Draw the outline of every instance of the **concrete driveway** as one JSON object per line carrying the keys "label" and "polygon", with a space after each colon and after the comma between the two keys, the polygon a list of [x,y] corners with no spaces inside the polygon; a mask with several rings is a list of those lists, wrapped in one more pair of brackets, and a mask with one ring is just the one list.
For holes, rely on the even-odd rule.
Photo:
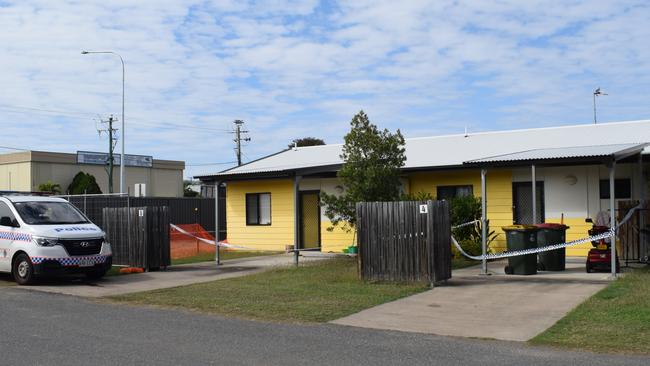
{"label": "concrete driveway", "polygon": [[545,330],[556,322],[572,309],[608,284],[609,273],[586,274],[584,267],[584,258],[567,260],[567,272],[541,272],[537,275],[529,276],[508,276],[503,273],[503,268],[506,262],[493,262],[488,265],[493,274],[489,276],[479,276],[479,266],[453,271],[453,277],[446,285],[406,298],[378,306],[332,322],[336,324],[360,327],[465,337],[487,338],[516,341],[527,341]]}
{"label": "concrete driveway", "polygon": [[[214,262],[207,262],[172,266],[165,270],[127,275],[107,276],[98,281],[89,281],[82,277],[77,279],[63,277],[52,279],[44,279],[32,286],[19,286],[15,288],[86,297],[102,297],[195,284],[217,280],[243,276],[279,267],[293,265],[293,255],[289,254],[276,255],[246,258],[225,261],[221,266],[217,267]],[[300,257],[300,263],[311,262],[331,258],[331,255],[317,253],[319,254],[306,254]]]}

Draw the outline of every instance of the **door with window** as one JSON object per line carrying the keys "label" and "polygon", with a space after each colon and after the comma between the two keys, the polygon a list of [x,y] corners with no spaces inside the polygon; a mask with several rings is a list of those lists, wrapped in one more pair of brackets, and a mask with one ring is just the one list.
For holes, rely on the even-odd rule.
{"label": "door with window", "polygon": [[5,202],[0,202],[0,271],[10,271],[11,269],[12,246],[16,231],[18,227],[18,223],[13,213],[9,207]]}
{"label": "door with window", "polygon": [[301,191],[300,194],[300,249],[319,248],[321,247],[320,238],[320,191]]}
{"label": "door with window", "polygon": [[[515,182],[513,185],[513,222],[516,224],[533,224],[533,220],[532,211],[533,207],[532,188],[532,182]],[[536,207],[536,223],[543,223],[545,219],[544,198],[544,184],[541,180],[536,183],[536,198],[537,202]]]}

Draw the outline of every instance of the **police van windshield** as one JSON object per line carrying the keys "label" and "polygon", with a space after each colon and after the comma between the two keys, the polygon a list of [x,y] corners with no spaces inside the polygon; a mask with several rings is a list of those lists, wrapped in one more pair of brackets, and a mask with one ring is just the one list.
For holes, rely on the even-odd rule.
{"label": "police van windshield", "polygon": [[31,225],[43,225],[66,224],[80,224],[89,222],[79,211],[70,204],[66,202],[53,202],[33,201],[31,202],[15,202],[14,205],[24,222]]}

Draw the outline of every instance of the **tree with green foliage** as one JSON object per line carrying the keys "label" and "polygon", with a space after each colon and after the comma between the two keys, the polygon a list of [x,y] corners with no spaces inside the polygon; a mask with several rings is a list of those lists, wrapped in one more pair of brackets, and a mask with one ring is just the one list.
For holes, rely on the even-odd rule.
{"label": "tree with green foliage", "polygon": [[88,173],[80,172],[76,174],[68,188],[68,194],[101,194],[102,192],[94,176]]}
{"label": "tree with green foliage", "polygon": [[186,197],[199,197],[200,193],[195,191],[190,187],[195,184],[195,182],[191,180],[184,180],[183,183],[183,196]]}
{"label": "tree with green foliage", "polygon": [[38,189],[39,192],[47,192],[56,194],[60,194],[61,192],[61,188],[60,184],[56,183],[54,183],[50,180],[49,180],[45,183],[39,184]]}
{"label": "tree with green foliage", "polygon": [[289,148],[300,147],[325,145],[325,141],[322,139],[317,138],[313,137],[303,137],[305,138],[301,138],[292,140],[292,143],[288,145]]}
{"label": "tree with green foliage", "polygon": [[385,201],[395,201],[400,199],[400,169],[404,164],[406,159],[404,145],[404,139],[399,129],[393,134],[386,129],[381,131],[372,123],[364,112],[360,111],[351,121],[351,129],[344,139],[344,145],[340,156],[344,163],[337,175],[343,184],[344,192],[340,195],[321,194],[321,199],[325,207],[325,214],[333,225],[328,230],[332,230],[339,225],[348,232],[356,226],[356,202]]}

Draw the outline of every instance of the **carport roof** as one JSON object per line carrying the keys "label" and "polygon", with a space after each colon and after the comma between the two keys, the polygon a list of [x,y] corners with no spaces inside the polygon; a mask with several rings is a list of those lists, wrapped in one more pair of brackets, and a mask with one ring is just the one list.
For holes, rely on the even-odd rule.
{"label": "carport roof", "polygon": [[499,155],[466,161],[464,164],[473,165],[513,165],[539,163],[549,163],[558,161],[579,163],[587,161],[616,161],[624,159],[630,156],[642,153],[648,143],[627,143],[625,144],[597,145],[587,146],[576,146],[553,148],[532,149],[513,153]]}

